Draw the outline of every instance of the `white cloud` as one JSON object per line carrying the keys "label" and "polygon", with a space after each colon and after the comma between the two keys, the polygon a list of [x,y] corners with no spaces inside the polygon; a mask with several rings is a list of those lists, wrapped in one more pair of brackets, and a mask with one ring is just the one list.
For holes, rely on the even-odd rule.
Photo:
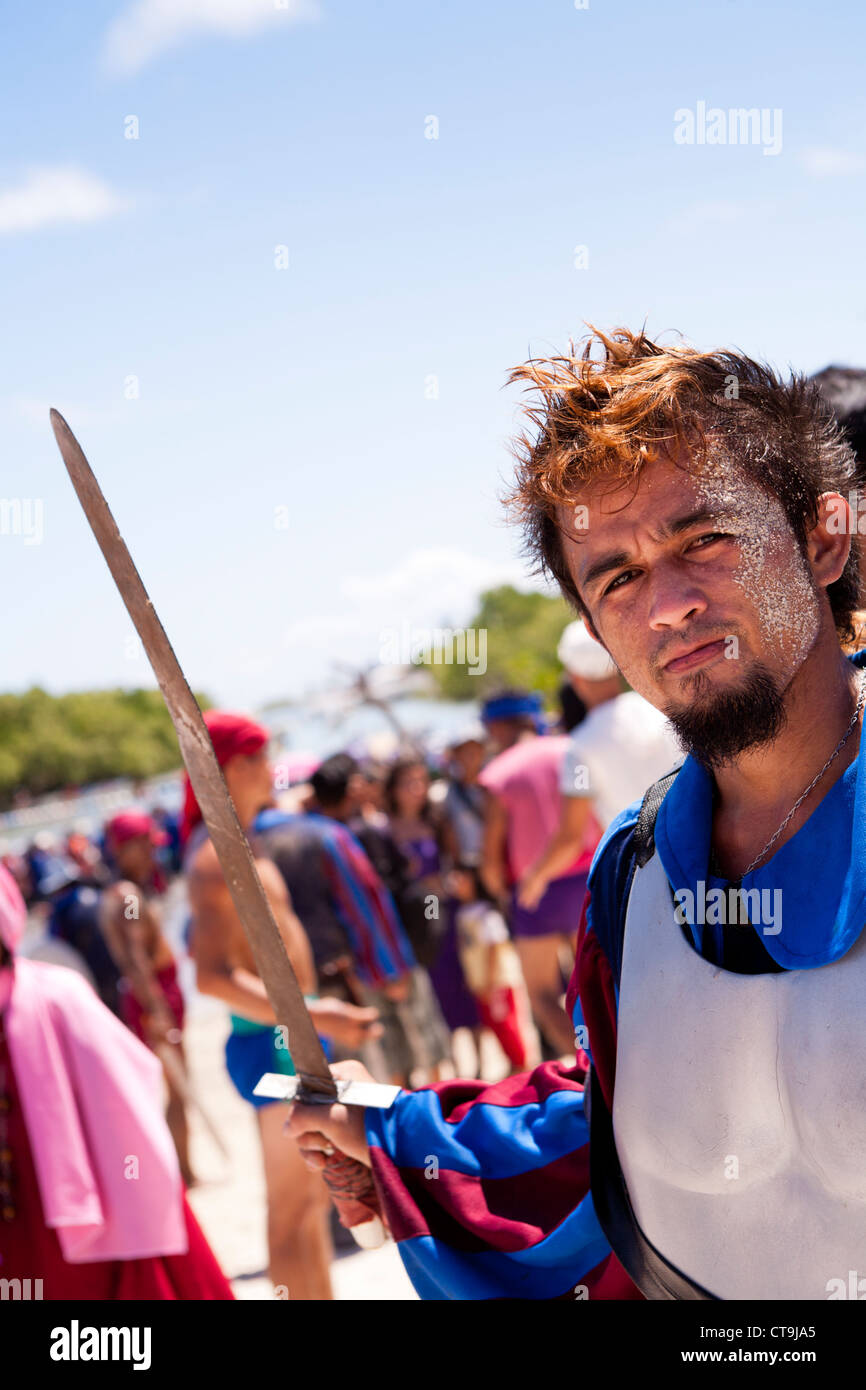
{"label": "white cloud", "polygon": [[109,69],[117,73],[131,73],[137,71],[161,53],[199,35],[214,34],[230,37],[246,37],[275,24],[316,19],[319,13],[317,0],[135,0],[115,20],[105,36],[104,58]]}
{"label": "white cloud", "polygon": [[341,591],[348,600],[387,615],[396,614],[399,618],[406,617],[416,622],[437,621],[447,615],[457,621],[467,621],[475,601],[482,590],[504,583],[523,584],[525,580],[523,569],[517,564],[495,566],[478,556],[444,548],[431,548],[411,552],[390,570],[368,577],[350,577],[343,581]]}
{"label": "white cloud", "polygon": [[742,222],[748,216],[755,216],[755,209],[733,201],[723,200],[706,200],[687,207],[670,220],[669,227],[674,234],[685,236],[691,236],[703,231],[732,226]]}
{"label": "white cloud", "polygon": [[0,189],[0,234],[32,230],[44,226],[95,222],[115,214],[128,206],[128,201],[117,194],[100,178],[74,166],[32,168],[18,185]]}
{"label": "white cloud", "polygon": [[831,177],[862,172],[866,166],[866,160],[863,156],[839,149],[827,147],[809,147],[802,152],[801,159],[807,173],[817,177]]}
{"label": "white cloud", "polygon": [[437,628],[445,623],[458,625],[470,621],[482,591],[508,582],[524,590],[532,584],[519,564],[496,564],[462,551],[443,548],[411,551],[391,569],[367,576],[349,576],[342,581],[339,592],[344,604],[338,612],[303,615],[281,633],[284,647],[292,651],[295,675],[319,680],[333,671],[334,662],[362,666],[382,659],[383,644],[393,644],[394,637]]}

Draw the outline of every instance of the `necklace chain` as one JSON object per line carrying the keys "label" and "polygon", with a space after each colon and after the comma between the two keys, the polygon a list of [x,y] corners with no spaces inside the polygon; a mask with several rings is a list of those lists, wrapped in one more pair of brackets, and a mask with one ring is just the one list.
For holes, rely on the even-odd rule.
{"label": "necklace chain", "polygon": [[860,675],[859,691],[856,706],[850,722],[844,734],[825,763],[798,798],[776,831],[739,877],[741,882],[746,875],[752,872],[780,837],[803,802],[821,779],[843,749],[854,730],[866,700],[866,671]]}

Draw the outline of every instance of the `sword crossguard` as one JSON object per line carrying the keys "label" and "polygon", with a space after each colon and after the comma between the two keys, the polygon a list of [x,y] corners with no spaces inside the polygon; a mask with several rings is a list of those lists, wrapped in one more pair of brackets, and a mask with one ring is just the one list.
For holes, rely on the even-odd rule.
{"label": "sword crossguard", "polygon": [[[382,1213],[371,1170],[356,1160],[338,1152],[328,1154],[322,1172],[342,1225],[350,1229],[357,1243],[364,1248],[376,1248],[384,1243],[386,1234]],[[330,1077],[330,1086],[325,1078],[317,1076],[265,1073],[254,1088],[255,1094],[269,1099],[303,1103],[312,1106],[339,1103],[389,1109],[401,1088],[380,1083]]]}
{"label": "sword crossguard", "polygon": [[294,1099],[300,1103],[309,1104],[331,1104],[340,1100],[340,1083],[332,1078],[328,1080],[322,1077],[300,1072],[298,1076],[298,1086]]}
{"label": "sword crossguard", "polygon": [[271,1099],[315,1105],[328,1105],[337,1103],[388,1110],[400,1093],[401,1088],[388,1084],[344,1078],[327,1078],[307,1074],[287,1075],[280,1073],[264,1073],[254,1089],[254,1094]]}

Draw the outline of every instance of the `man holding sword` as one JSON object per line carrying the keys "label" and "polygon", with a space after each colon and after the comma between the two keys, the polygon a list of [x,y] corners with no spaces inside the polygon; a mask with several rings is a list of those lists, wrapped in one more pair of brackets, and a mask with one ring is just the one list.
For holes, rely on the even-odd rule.
{"label": "man holding sword", "polygon": [[101,893],[99,908],[100,926],[114,961],[122,974],[121,1009],[124,1022],[139,1038],[157,1052],[163,1062],[168,1097],[166,1117],[177,1151],[185,1186],[194,1184],[189,1155],[189,1141],[185,1099],[176,1081],[186,1070],[183,1046],[184,1001],[180,987],[174,955],[162,929],[160,909],[156,900],[163,886],[154,851],[166,839],[148,815],[133,808],[114,815],[105,827],[106,846],[117,876]]}
{"label": "man holding sword", "polygon": [[277,933],[243,857],[245,842],[204,752],[199,715],[136,575],[64,422],[53,420],[67,466],[159,677],[235,899],[278,1015],[291,1018],[299,1079],[290,1129],[335,1191],[349,1224],[366,1223],[378,1202],[418,1292],[432,1298],[822,1299],[862,1265],[866,1236],[866,933],[866,762],[860,734],[866,687],[866,652],[844,655],[860,599],[859,540],[849,498],[859,488],[853,454],[815,388],[798,376],[786,380],[741,353],[659,346],[641,332],[590,333],[581,353],[526,363],[511,375],[535,393],[512,499],[534,558],[557,582],[633,689],[665,713],[687,753],[684,764],[612,821],[592,863],[569,999],[579,1057],[574,1068],[555,1062],[498,1083],[455,1081],[385,1099],[348,1063],[329,1075],[291,972],[278,960]]}
{"label": "man holding sword", "polygon": [[553,577],[634,690],[667,715],[687,753],[685,763],[612,821],[593,860],[569,998],[579,1066],[550,1063],[500,1083],[450,1082],[399,1097],[388,1111],[296,1105],[289,1126],[313,1167],[331,1146],[370,1166],[383,1210],[417,1291],[428,1298],[825,1299],[862,1263],[866,1246],[866,1040],[866,756],[861,739],[866,653],[843,654],[859,599],[858,540],[848,499],[857,486],[853,454],[814,388],[798,376],[788,381],[739,353],[664,347],[625,329],[589,337],[581,354],[527,363],[512,375],[534,393],[512,498],[534,557]]}

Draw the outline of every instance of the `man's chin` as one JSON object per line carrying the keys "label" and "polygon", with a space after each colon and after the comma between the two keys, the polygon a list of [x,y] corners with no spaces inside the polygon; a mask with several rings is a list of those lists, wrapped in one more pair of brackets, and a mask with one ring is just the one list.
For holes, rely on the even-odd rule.
{"label": "man's chin", "polygon": [[717,767],[733,761],[743,752],[774,740],[784,726],[786,716],[783,692],[768,669],[758,662],[735,682],[719,680],[706,671],[700,670],[682,677],[677,699],[668,702],[663,709],[684,749],[707,767]]}
{"label": "man's chin", "polygon": [[714,665],[709,669],[703,668],[664,680],[665,702],[663,708],[668,718],[674,723],[674,714],[688,718],[700,710],[707,710],[719,703],[723,704],[748,687],[753,671],[731,671],[729,663],[724,666]]}
{"label": "man's chin", "polygon": [[697,699],[708,699],[743,685],[743,671],[736,675],[731,672],[730,663],[723,665],[719,662],[708,668],[704,667],[675,676],[668,676],[667,683],[669,689],[673,688],[676,692],[675,703],[682,705],[690,705]]}

